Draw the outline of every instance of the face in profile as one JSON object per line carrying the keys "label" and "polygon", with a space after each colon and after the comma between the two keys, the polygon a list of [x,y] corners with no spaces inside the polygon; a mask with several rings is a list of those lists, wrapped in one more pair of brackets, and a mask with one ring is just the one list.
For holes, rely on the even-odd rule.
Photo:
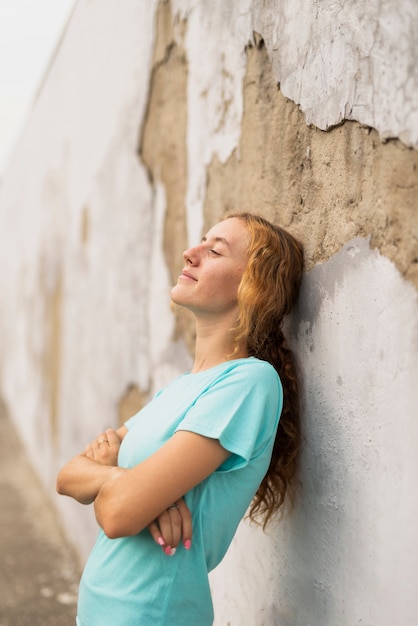
{"label": "face in profile", "polygon": [[177,304],[187,307],[196,314],[207,316],[218,316],[238,311],[237,294],[240,282],[248,261],[249,234],[243,221],[237,218],[231,218],[220,222],[210,229],[200,244],[186,250],[183,254],[185,262],[184,268],[171,292],[171,299]]}

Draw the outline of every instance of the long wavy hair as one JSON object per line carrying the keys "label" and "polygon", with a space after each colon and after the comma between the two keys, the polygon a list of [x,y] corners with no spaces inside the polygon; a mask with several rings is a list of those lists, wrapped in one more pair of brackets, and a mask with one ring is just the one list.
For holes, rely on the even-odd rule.
{"label": "long wavy hair", "polygon": [[292,496],[301,441],[299,380],[296,366],[292,353],[288,347],[282,329],[284,317],[289,314],[298,296],[303,270],[303,246],[297,239],[282,228],[257,215],[246,212],[229,214],[223,219],[236,218],[244,221],[250,235],[249,260],[238,290],[239,317],[235,331],[235,350],[245,346],[247,354],[269,362],[278,372],[283,388],[284,401],[269,468],[256,493],[250,507],[249,516],[253,521],[261,520],[264,528],[283,504],[287,495]]}

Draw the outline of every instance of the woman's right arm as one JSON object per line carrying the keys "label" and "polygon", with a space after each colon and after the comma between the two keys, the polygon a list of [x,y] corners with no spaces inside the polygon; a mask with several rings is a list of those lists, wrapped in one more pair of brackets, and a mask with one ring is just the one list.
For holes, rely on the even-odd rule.
{"label": "woman's right arm", "polygon": [[85,451],[72,459],[58,472],[56,488],[59,494],[72,497],[82,504],[89,504],[93,502],[104,483],[118,477],[127,470],[117,466],[118,453],[121,442],[127,431],[126,427],[124,426],[117,430],[109,429],[86,447]]}

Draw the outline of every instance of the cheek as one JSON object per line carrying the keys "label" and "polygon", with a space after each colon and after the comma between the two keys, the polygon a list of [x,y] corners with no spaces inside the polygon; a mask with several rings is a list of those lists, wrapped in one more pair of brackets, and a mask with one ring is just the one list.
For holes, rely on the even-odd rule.
{"label": "cheek", "polygon": [[217,288],[214,290],[221,296],[230,300],[237,300],[238,293],[238,289],[241,281],[242,274],[232,274],[226,272],[222,277],[221,275]]}

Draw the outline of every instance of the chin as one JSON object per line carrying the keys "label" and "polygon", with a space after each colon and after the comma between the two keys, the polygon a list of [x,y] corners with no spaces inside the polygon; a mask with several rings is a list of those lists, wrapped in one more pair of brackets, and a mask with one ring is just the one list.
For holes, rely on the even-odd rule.
{"label": "chin", "polygon": [[182,288],[183,286],[177,283],[177,284],[173,286],[170,292],[170,296],[173,301],[177,304],[181,304],[184,300],[184,292],[182,296]]}
{"label": "chin", "polygon": [[182,306],[183,304],[182,298],[178,296],[179,295],[175,293],[175,289],[177,289],[175,287],[171,290],[170,295],[171,301],[171,305],[172,309],[174,306]]}

